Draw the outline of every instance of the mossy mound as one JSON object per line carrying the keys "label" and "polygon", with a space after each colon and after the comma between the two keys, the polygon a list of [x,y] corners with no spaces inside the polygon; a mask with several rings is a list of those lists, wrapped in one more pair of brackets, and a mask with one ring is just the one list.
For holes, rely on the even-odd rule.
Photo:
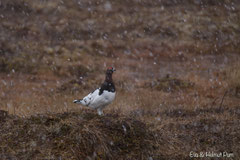
{"label": "mossy mound", "polygon": [[3,152],[0,154],[0,158],[4,159],[8,158],[13,159],[83,159],[89,158],[106,159],[116,159],[113,157],[118,157],[118,159],[146,159],[152,156],[154,145],[154,140],[153,135],[148,128],[143,122],[127,117],[123,117],[116,114],[109,114],[101,117],[94,112],[88,110],[80,113],[69,113],[45,115],[38,115],[27,118],[22,118],[15,116],[10,116],[4,112],[6,114],[0,114],[2,120],[0,121],[1,125],[0,134],[0,146]]}

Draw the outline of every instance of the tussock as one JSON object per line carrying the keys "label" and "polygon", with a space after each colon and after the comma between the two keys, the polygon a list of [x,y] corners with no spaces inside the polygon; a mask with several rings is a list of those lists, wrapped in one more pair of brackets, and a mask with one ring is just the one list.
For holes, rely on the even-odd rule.
{"label": "tussock", "polygon": [[152,155],[154,151],[153,148],[155,143],[153,134],[143,122],[129,117],[120,116],[117,114],[111,114],[101,117],[90,111],[77,112],[58,114],[38,115],[27,118],[22,118],[15,116],[9,116],[6,111],[1,111],[0,116],[1,129],[0,130],[0,146],[2,150],[0,157],[2,159],[10,158],[11,159],[51,159],[49,158],[58,159],[60,158],[65,159],[81,159],[97,157],[100,159],[113,159],[117,156],[120,159],[146,159]]}

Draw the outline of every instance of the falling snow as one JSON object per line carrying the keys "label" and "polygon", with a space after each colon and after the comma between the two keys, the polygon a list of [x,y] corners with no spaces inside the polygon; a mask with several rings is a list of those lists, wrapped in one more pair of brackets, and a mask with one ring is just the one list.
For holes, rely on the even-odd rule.
{"label": "falling snow", "polygon": [[[17,1],[5,0],[0,2],[0,122],[2,127],[0,134],[1,159],[123,159],[189,159],[189,152],[213,151],[217,153],[224,151],[234,153],[234,158],[238,158],[239,150],[240,80],[240,34],[239,30],[240,4],[238,0],[197,0],[191,1],[169,0],[124,0],[120,1],[100,0],[57,0],[53,1],[41,0],[23,0]],[[89,108],[73,104],[72,100],[83,96],[97,88],[104,79],[104,72],[109,65],[115,67],[117,71],[113,78],[117,90],[116,101],[108,107],[104,116],[98,116]]]}

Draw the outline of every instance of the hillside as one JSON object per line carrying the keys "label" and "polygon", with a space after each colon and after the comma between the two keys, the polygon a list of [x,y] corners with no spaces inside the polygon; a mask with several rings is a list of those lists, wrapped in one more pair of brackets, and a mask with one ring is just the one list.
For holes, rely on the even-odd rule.
{"label": "hillside", "polygon": [[[236,0],[117,0],[110,1],[103,0],[5,0],[0,2],[0,126],[0,159],[112,159],[116,158],[121,159],[188,159],[191,153],[209,152],[214,153],[228,153],[231,159],[240,159],[240,130],[239,126],[240,114],[240,2]],[[74,99],[82,97],[92,91],[103,82],[105,70],[109,66],[114,66],[117,70],[113,76],[117,92],[115,101],[104,110],[105,116],[101,117],[94,111],[82,106],[71,103]]]}

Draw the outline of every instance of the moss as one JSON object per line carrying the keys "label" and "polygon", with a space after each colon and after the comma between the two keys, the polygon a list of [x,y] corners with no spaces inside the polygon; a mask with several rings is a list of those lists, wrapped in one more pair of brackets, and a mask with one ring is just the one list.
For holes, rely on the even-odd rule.
{"label": "moss", "polygon": [[16,57],[12,59],[8,59],[4,57],[1,57],[0,60],[0,72],[7,72],[5,73],[14,72],[19,72],[24,73],[35,74],[37,69],[37,67],[33,64],[29,58],[21,57]]}
{"label": "moss", "polygon": [[64,83],[56,89],[58,90],[56,91],[61,92],[69,92],[73,93],[77,91],[78,91],[84,87],[84,83],[82,79],[72,79]]}
{"label": "moss", "polygon": [[64,136],[68,134],[69,134],[69,133],[71,130],[71,126],[66,124],[62,124],[62,126],[61,126],[59,134],[62,136]]}
{"label": "moss", "polygon": [[1,110],[0,111],[0,122],[5,122],[7,117],[9,116],[7,111]]}
{"label": "moss", "polygon": [[185,89],[192,88],[194,85],[195,84],[188,81],[180,80],[182,79],[172,78],[167,76],[167,77],[161,79],[157,79],[153,81],[150,83],[145,84],[145,86],[150,87],[157,90],[167,92],[171,92],[180,90]]}
{"label": "moss", "polygon": [[[25,159],[29,156],[34,159],[36,159],[49,156],[49,152],[53,157],[61,157],[64,159],[84,159],[88,157],[92,157],[94,152],[97,159],[107,159],[117,157],[124,159],[139,159],[142,154],[146,159],[151,151],[152,152],[152,147],[155,143],[152,138],[152,133],[143,122],[130,118],[120,116],[116,114],[111,114],[104,117],[99,116],[94,112],[89,112],[71,113],[43,115],[38,115],[27,118],[14,117],[15,123],[10,119],[7,120],[8,125],[3,125],[3,127],[0,131],[0,147],[5,150],[5,154],[19,158]],[[126,131],[122,128],[123,124],[126,128]]]}
{"label": "moss", "polygon": [[86,76],[89,72],[90,74],[90,70],[86,67],[82,65],[70,65],[72,66],[68,66],[68,70],[71,76],[74,76],[79,77]]}
{"label": "moss", "polygon": [[6,58],[4,57],[0,57],[0,72],[8,72],[8,62]]}

